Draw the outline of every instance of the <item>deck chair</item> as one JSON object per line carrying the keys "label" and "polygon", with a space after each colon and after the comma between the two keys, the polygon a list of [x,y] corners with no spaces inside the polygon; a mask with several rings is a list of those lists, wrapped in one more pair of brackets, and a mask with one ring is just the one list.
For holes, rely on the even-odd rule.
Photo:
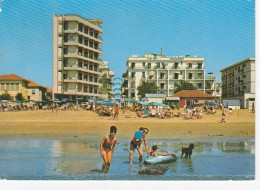
{"label": "deck chair", "polygon": [[144,110],[146,111],[143,111],[142,117],[144,118],[148,118],[149,117],[148,113],[149,114],[148,110]]}

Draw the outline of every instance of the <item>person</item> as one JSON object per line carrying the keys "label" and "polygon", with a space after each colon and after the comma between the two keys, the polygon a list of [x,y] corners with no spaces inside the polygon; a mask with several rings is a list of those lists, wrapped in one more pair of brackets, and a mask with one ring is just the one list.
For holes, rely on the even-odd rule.
{"label": "person", "polygon": [[115,111],[115,119],[118,120],[119,112],[119,108],[116,104]]}
{"label": "person", "polygon": [[130,165],[132,165],[133,155],[135,149],[137,149],[137,150],[139,154],[139,164],[142,165],[143,151],[141,146],[143,142],[146,150],[149,157],[150,154],[147,143],[146,135],[148,134],[149,130],[146,128],[140,127],[139,131],[136,131],[134,136],[132,140],[131,139],[130,148],[130,153],[129,157],[130,161]]}
{"label": "person", "polygon": [[225,120],[226,111],[226,107],[224,106],[222,106],[222,118],[220,122],[223,123],[227,122]]}
{"label": "person", "polygon": [[106,173],[108,173],[110,166],[111,160],[115,149],[115,145],[117,141],[116,137],[115,137],[117,130],[118,129],[114,126],[111,126],[110,131],[110,135],[104,137],[100,145],[101,157],[102,157],[104,161],[102,167],[102,172],[103,174],[106,169]]}
{"label": "person", "polygon": [[171,153],[164,151],[167,153],[160,153],[156,150],[159,148],[155,145],[153,145],[151,149],[151,151],[150,155],[155,157],[159,155],[165,156],[170,154]]}

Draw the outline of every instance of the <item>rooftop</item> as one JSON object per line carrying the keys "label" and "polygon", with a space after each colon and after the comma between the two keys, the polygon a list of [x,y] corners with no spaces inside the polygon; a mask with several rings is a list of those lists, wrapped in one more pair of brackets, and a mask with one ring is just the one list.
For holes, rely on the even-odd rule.
{"label": "rooftop", "polygon": [[241,61],[231,65],[220,70],[220,72],[224,71],[225,70],[236,66],[240,64],[244,63],[248,61],[255,61],[255,58],[247,58]]}
{"label": "rooftop", "polygon": [[0,76],[0,80],[21,80],[29,83],[29,81],[28,80],[21,77],[17,75],[13,74],[8,74],[10,75],[2,75]]}
{"label": "rooftop", "polygon": [[191,98],[214,98],[214,96],[208,94],[195,90],[183,90],[179,92],[170,96],[171,97],[176,97]]}

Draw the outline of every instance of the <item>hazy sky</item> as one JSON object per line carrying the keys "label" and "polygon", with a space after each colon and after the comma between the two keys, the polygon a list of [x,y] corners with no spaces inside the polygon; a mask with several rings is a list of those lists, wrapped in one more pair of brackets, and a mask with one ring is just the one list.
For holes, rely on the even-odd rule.
{"label": "hazy sky", "polygon": [[102,59],[109,61],[110,68],[115,72],[116,77],[121,77],[126,68],[125,64],[128,57],[134,54],[141,55],[145,53],[159,53],[162,47],[164,55],[176,56],[188,54],[205,58],[205,64],[206,72],[213,72],[219,82],[221,81],[219,70],[230,65],[249,57],[255,57],[255,5],[253,0],[168,0],[141,0],[137,1],[125,0],[116,1],[108,0],[49,0],[6,0],[2,2],[2,12],[0,12],[0,75],[13,73],[42,85],[52,88],[52,14],[76,13],[88,19],[103,19],[103,54]]}

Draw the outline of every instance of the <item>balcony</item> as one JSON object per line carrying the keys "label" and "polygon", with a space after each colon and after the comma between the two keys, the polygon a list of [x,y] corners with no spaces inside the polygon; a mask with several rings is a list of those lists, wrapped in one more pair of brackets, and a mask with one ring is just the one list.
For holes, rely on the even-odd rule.
{"label": "balcony", "polygon": [[[214,76],[205,76],[205,79],[208,80],[216,80],[216,77]],[[224,77],[223,76],[223,78],[224,78]],[[226,80],[226,77],[225,78]]]}

